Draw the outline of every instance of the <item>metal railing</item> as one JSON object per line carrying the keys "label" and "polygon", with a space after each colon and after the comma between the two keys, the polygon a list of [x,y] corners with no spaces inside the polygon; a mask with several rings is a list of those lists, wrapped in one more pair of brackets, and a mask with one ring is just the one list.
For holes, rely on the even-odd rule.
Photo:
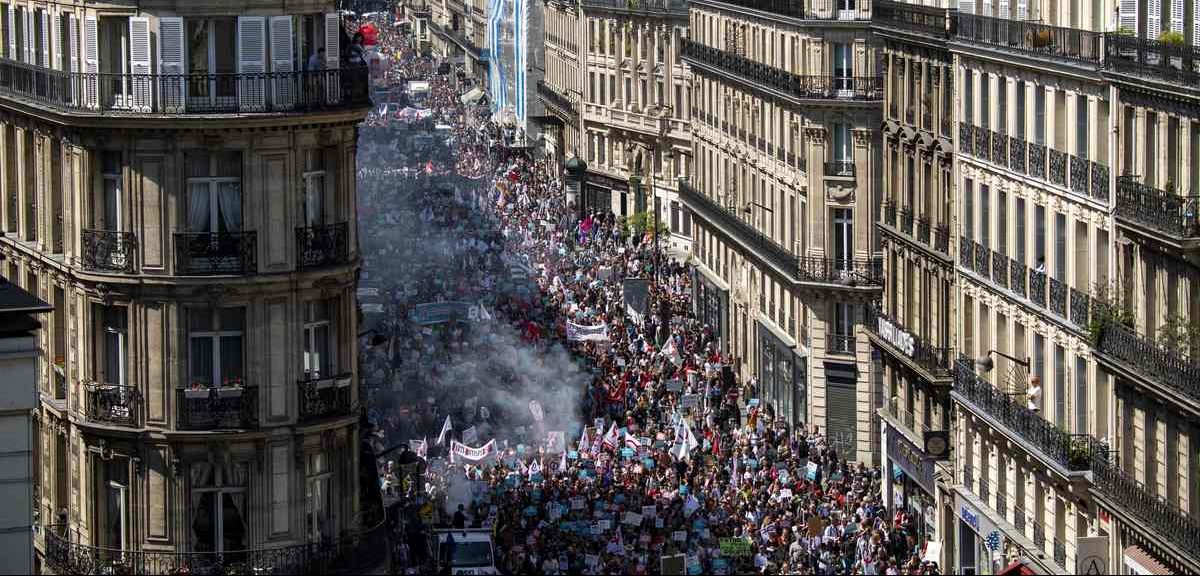
{"label": "metal railing", "polygon": [[1183,550],[1200,550],[1200,517],[1187,512],[1146,488],[1143,484],[1126,473],[1115,463],[1105,460],[1094,461],[1092,469],[1094,486],[1114,505],[1122,509],[1124,513],[1136,519],[1138,523],[1154,530],[1154,536],[1165,538]]}
{"label": "metal railing", "polygon": [[243,231],[242,232],[196,233],[175,233],[176,263],[176,275],[213,275],[254,273],[257,269],[257,252],[256,231]]}
{"label": "metal railing", "polygon": [[959,148],[961,152],[1005,167],[1020,174],[1031,176],[1064,188],[1083,197],[1088,197],[1104,202],[1108,201],[1108,186],[1109,168],[1105,165],[1043,146],[1014,136],[1009,136],[980,127],[960,124],[960,141],[965,144]]}
{"label": "metal railing", "polygon": [[853,160],[831,160],[824,163],[825,176],[847,177],[851,178],[855,177],[856,173],[855,165]]}
{"label": "metal railing", "polygon": [[1046,293],[1047,275],[1043,272],[1039,272],[1035,270],[1028,270],[1028,285],[1029,289],[1028,298],[1036,305],[1045,309],[1046,303]]}
{"label": "metal railing", "polygon": [[686,0],[582,0],[581,4],[584,9],[603,9],[645,13],[662,13],[686,16],[688,11]]}
{"label": "metal railing", "polygon": [[899,211],[899,229],[905,234],[909,236],[913,236],[914,214],[912,208],[906,206]]}
{"label": "metal railing", "polygon": [[933,245],[934,249],[948,256],[950,255],[949,246],[950,230],[948,224],[940,224],[934,228]]}
{"label": "metal railing", "polygon": [[854,335],[846,335],[829,333],[827,337],[827,348],[830,353],[847,354],[852,355],[856,353],[856,341]]}
{"label": "metal railing", "polygon": [[373,527],[317,542],[272,548],[260,548],[221,552],[125,550],[91,545],[81,542],[81,535],[63,525],[47,525],[44,530],[44,562],[56,574],[211,575],[244,574],[351,574],[374,573],[387,563],[390,553],[389,526],[386,520]]}
{"label": "metal railing", "polygon": [[1200,363],[1181,354],[1159,346],[1133,329],[1109,320],[1102,326],[1096,347],[1099,352],[1120,361],[1147,381],[1173,391],[1200,404]]}
{"label": "metal railing", "polygon": [[544,101],[556,107],[561,111],[570,115],[575,116],[579,114],[578,106],[567,96],[558,92],[556,89],[548,85],[543,81],[538,81],[537,86],[538,93]]}
{"label": "metal railing", "polygon": [[143,398],[139,388],[132,386],[104,384],[94,382],[85,385],[86,400],[85,405],[85,415],[88,421],[130,427],[140,427],[141,413]]}
{"label": "metal railing", "polygon": [[177,390],[178,414],[178,428],[188,430],[236,429],[256,428],[258,424],[258,388],[253,386],[194,388]]}
{"label": "metal railing", "polygon": [[718,0],[723,3],[766,12],[803,20],[824,20],[867,21],[871,20],[871,2],[867,0],[840,1],[836,0]]}
{"label": "metal railing", "polygon": [[889,226],[895,227],[896,225],[897,212],[896,203],[891,200],[883,202],[883,222]]}
{"label": "metal railing", "polygon": [[1119,218],[1160,233],[1165,234],[1176,240],[1200,237],[1200,195],[1182,196],[1139,183],[1136,176],[1124,175],[1118,178],[1115,215]]}
{"label": "metal railing", "polygon": [[762,63],[728,51],[712,47],[684,38],[681,42],[683,56],[699,63],[713,67],[742,78],[754,85],[775,90],[797,99],[872,100],[882,100],[884,86],[882,76],[845,76],[797,75],[782,69]]}
{"label": "metal railing", "polygon": [[0,96],[30,101],[35,105],[61,112],[97,114],[162,115],[304,112],[332,109],[350,109],[370,106],[369,72],[366,67],[339,68],[311,71],[213,74],[133,74],[87,73],[60,71],[0,58]]}
{"label": "metal railing", "polygon": [[104,230],[82,229],[81,234],[81,262],[84,270],[130,273],[134,273],[136,269],[137,237],[134,233]]}
{"label": "metal railing", "polygon": [[930,217],[926,215],[922,215],[917,219],[916,226],[916,237],[917,241],[926,244],[930,244],[931,234],[931,224]]}
{"label": "metal railing", "polygon": [[1005,255],[993,250],[991,256],[991,277],[993,282],[1007,289],[1009,276],[1009,259]]}
{"label": "metal railing", "polygon": [[1042,57],[1046,56],[1067,59],[1090,64],[1100,64],[1103,34],[1084,30],[1046,25],[1028,21],[1012,20],[959,12],[956,39],[1029,53]]}
{"label": "metal railing", "polygon": [[1200,46],[1171,44],[1159,41],[1114,33],[1107,33],[1105,37],[1105,68],[1117,72],[1158,79],[1167,82],[1193,87],[1200,85]]}
{"label": "metal railing", "polygon": [[1049,310],[1063,318],[1067,318],[1067,308],[1068,290],[1066,284],[1052,277],[1048,279],[1049,293]]}
{"label": "metal railing", "polygon": [[883,262],[882,258],[862,259],[844,259],[813,257],[803,257],[798,259],[800,281],[807,281],[852,286],[863,284],[882,287],[884,279]]}
{"label": "metal railing", "polygon": [[295,228],[297,269],[309,269],[344,264],[349,261],[349,233],[348,223],[343,222],[334,224]]}
{"label": "metal railing", "polygon": [[298,381],[300,397],[300,411],[299,416],[301,421],[309,420],[334,415],[342,415],[349,414],[353,409],[351,390],[352,374],[342,374],[332,377]]}
{"label": "metal railing", "polygon": [[886,340],[882,334],[881,320],[891,324],[896,328],[903,330],[913,337],[913,352],[907,356],[920,366],[934,375],[949,377],[954,357],[951,348],[933,346],[923,338],[913,333],[875,304],[865,306],[865,325],[866,329],[875,333]]}
{"label": "metal railing", "polygon": [[1082,327],[1088,327],[1090,324],[1090,315],[1092,303],[1091,297],[1087,294],[1079,291],[1074,288],[1070,288],[1069,295],[1069,304],[1070,316],[1069,320],[1076,325]]}
{"label": "metal railing", "polygon": [[972,360],[961,356],[954,369],[954,392],[970,402],[975,408],[987,415],[1016,435],[1024,439],[1053,461],[1070,471],[1082,471],[1090,469],[1094,453],[1094,441],[1090,441],[1090,437],[1072,435],[1056,427],[1006,394],[975,374]]}

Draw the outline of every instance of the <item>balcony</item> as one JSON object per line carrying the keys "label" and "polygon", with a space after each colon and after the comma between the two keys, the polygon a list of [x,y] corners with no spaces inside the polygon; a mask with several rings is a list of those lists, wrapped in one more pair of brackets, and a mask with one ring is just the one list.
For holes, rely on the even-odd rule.
{"label": "balcony", "polygon": [[896,226],[897,210],[895,202],[891,200],[888,200],[883,203],[883,223],[894,228]]}
{"label": "balcony", "polygon": [[337,376],[320,379],[298,381],[300,397],[300,421],[306,421],[331,416],[350,414],[353,408],[351,393],[352,374],[343,374]]}
{"label": "balcony", "polygon": [[869,336],[901,352],[903,358],[926,372],[927,379],[932,380],[950,377],[953,358],[951,349],[947,347],[935,347],[921,337],[914,334],[876,305],[866,306],[865,326]]}
{"label": "balcony", "polygon": [[244,232],[194,233],[175,233],[176,263],[176,275],[237,275],[257,272],[256,255],[257,245],[255,231]]}
{"label": "balcony", "polygon": [[1108,70],[1124,74],[1157,80],[1194,89],[1200,85],[1200,46],[1192,45],[1178,45],[1114,33],[1107,33],[1105,37],[1106,52],[1104,66]]}
{"label": "balcony", "polygon": [[870,2],[862,0],[855,1],[819,0],[715,0],[725,4],[775,14],[801,20],[869,21],[871,17]]}
{"label": "balcony", "polygon": [[137,247],[137,236],[130,232],[83,229],[81,233],[81,262],[84,269],[90,271],[132,273],[136,271],[135,258]]}
{"label": "balcony", "polygon": [[185,430],[249,429],[258,427],[258,388],[254,386],[224,386],[208,388],[193,388],[177,390],[178,429]]}
{"label": "balcony", "polygon": [[960,124],[960,152],[1000,166],[1018,174],[1035,178],[1057,186],[1082,197],[1105,203],[1109,201],[1108,188],[1109,168],[1105,165],[1043,146],[1014,136],[1010,136],[976,126]]}
{"label": "balcony", "polygon": [[1099,360],[1135,380],[1150,384],[1155,388],[1178,396],[1184,402],[1200,408],[1200,363],[1179,351],[1169,350],[1158,345],[1133,329],[1112,321],[1105,321],[1100,329],[1095,347],[1100,354]]}
{"label": "balcony", "polygon": [[349,263],[349,252],[348,223],[342,223],[296,228],[296,248],[297,260],[296,265],[299,270],[319,268]]}
{"label": "balcony", "polygon": [[537,83],[537,91],[542,100],[556,110],[560,115],[564,116],[563,120],[576,126],[579,112],[578,107],[568,97],[541,81]]}
{"label": "balcony", "polygon": [[851,160],[833,160],[824,162],[824,170],[826,176],[845,178],[854,178],[856,174],[855,163]]}
{"label": "balcony", "polygon": [[866,259],[840,259],[813,257],[803,257],[798,260],[800,281],[827,284],[833,284],[853,287],[859,285],[882,287],[884,279],[883,264],[882,258]]}
{"label": "balcony", "polygon": [[831,333],[827,335],[827,352],[835,354],[854,355],[856,352],[856,338],[852,335],[848,335]]}
{"label": "balcony", "polygon": [[583,9],[587,10],[591,9],[610,10],[624,13],[639,14],[667,14],[686,17],[688,12],[686,0],[582,0],[581,4]]}
{"label": "balcony", "polygon": [[949,256],[949,242],[950,232],[948,224],[939,224],[934,230],[933,246],[935,250]]}
{"label": "balcony", "polygon": [[1072,435],[1056,427],[1014,399],[974,373],[972,360],[960,357],[954,369],[954,386],[952,393],[966,408],[992,422],[994,426],[1003,427],[1006,434],[1027,444],[1046,462],[1055,464],[1069,473],[1090,470],[1095,444],[1089,437]]}
{"label": "balcony", "polygon": [[1151,492],[1141,483],[1127,474],[1116,464],[1105,461],[1096,461],[1092,468],[1094,484],[1097,492],[1125,517],[1136,520],[1130,524],[1137,530],[1149,530],[1154,539],[1161,539],[1181,551],[1194,553],[1200,549],[1200,517],[1182,510],[1178,506]]}
{"label": "balcony", "polygon": [[1160,238],[1164,236],[1176,244],[1181,244],[1186,240],[1200,240],[1200,195],[1182,196],[1139,183],[1136,177],[1126,175],[1118,178],[1115,215],[1118,220],[1137,229],[1149,237]]}
{"label": "balcony", "polygon": [[141,422],[141,414],[143,399],[141,393],[136,387],[95,383],[85,384],[85,417],[90,422],[115,425],[126,427],[139,427]]}
{"label": "balcony", "polygon": [[[925,437],[932,430],[919,420],[914,413],[900,407],[899,399],[894,397],[889,399],[887,403],[880,410],[892,420],[891,425],[899,424],[908,432],[915,436],[917,441],[915,444],[923,448],[925,444]],[[923,453],[926,458],[928,454]]]}
{"label": "balcony", "polygon": [[885,27],[943,38],[947,38],[952,34],[957,23],[957,11],[926,6],[881,0],[875,0],[873,7],[874,16],[873,23],[878,27]]}
{"label": "balcony", "polygon": [[369,107],[369,71],[364,67],[312,71],[224,74],[110,74],[67,72],[29,65],[8,59],[0,59],[0,96],[57,112],[88,115],[156,115],[171,116],[260,113],[303,113],[319,111],[355,109]]}
{"label": "balcony", "polygon": [[125,550],[92,546],[81,542],[79,534],[60,525],[47,526],[44,531],[44,562],[54,574],[205,575],[248,574],[361,574],[385,572],[390,555],[390,528],[384,520],[374,527],[321,541],[274,548],[261,548],[223,552],[192,552]]}
{"label": "balcony", "polygon": [[704,45],[688,39],[682,39],[682,55],[696,65],[706,67],[762,89],[769,89],[796,100],[818,100],[875,101],[882,100],[884,84],[881,76],[802,76],[740,56],[731,52]]}
{"label": "balcony", "polygon": [[899,211],[899,229],[905,234],[909,236],[913,236],[914,214],[911,208],[906,206]]}
{"label": "balcony", "polygon": [[955,39],[1018,52],[1040,59],[1048,57],[1063,59],[1090,65],[1098,65],[1101,60],[1102,34],[1083,30],[1045,25],[1027,21],[1014,20],[971,14],[959,13]]}

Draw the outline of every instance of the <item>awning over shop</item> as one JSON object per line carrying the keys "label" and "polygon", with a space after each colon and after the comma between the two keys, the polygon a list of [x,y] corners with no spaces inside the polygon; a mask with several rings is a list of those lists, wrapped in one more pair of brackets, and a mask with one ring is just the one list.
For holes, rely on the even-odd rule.
{"label": "awning over shop", "polygon": [[484,92],[480,87],[475,87],[460,96],[460,101],[465,105],[474,105],[484,96]]}
{"label": "awning over shop", "polygon": [[1123,557],[1124,563],[1133,573],[1143,575],[1165,575],[1172,574],[1172,571],[1165,566],[1146,551],[1137,545],[1133,545],[1126,548],[1123,553]]}
{"label": "awning over shop", "polygon": [[997,576],[1037,576],[1038,572],[1023,558],[1012,563],[997,573]]}

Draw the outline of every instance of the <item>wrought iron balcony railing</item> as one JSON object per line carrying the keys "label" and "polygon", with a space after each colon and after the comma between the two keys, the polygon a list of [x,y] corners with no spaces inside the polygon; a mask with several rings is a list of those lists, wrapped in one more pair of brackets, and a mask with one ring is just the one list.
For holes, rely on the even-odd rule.
{"label": "wrought iron balcony railing", "polygon": [[[684,38],[681,42],[683,56],[695,62],[741,78],[754,85],[778,91],[797,99],[882,100],[884,84],[881,76],[800,76],[776,67],[761,63],[734,53],[712,47]],[[745,139],[743,134],[740,139]]]}
{"label": "wrought iron balcony railing", "polygon": [[717,0],[723,3],[766,12],[803,20],[832,20],[855,21],[869,21],[871,17],[871,3],[866,0],[848,3],[835,0],[803,0],[799,1],[779,0]]}
{"label": "wrought iron balcony railing", "polygon": [[1009,276],[1009,259],[1003,254],[997,251],[993,250],[991,254],[991,278],[993,282],[1007,289]]}
{"label": "wrought iron balcony railing", "polygon": [[974,242],[974,271],[980,276],[986,279],[990,279],[991,269],[989,257],[989,249],[979,242]]}
{"label": "wrought iron balcony railing", "polygon": [[1083,30],[1045,25],[1027,21],[1014,20],[971,14],[959,13],[956,39],[1032,54],[1041,57],[1052,57],[1066,59],[1088,64],[1099,64],[1101,60],[1102,34]]}
{"label": "wrought iron balcony railing", "polygon": [[44,530],[44,562],[55,574],[208,575],[242,574],[353,574],[376,573],[389,562],[390,527],[387,521],[381,521],[377,526],[359,531],[349,532],[337,537],[290,546],[219,552],[200,552],[118,549],[94,546],[81,542],[82,536],[62,525],[49,525]]}
{"label": "wrought iron balcony railing", "polygon": [[936,376],[949,376],[953,363],[952,349],[947,347],[935,347],[923,338],[913,333],[875,304],[866,306],[865,313],[865,328],[885,339],[882,332],[893,328],[905,331],[913,338],[913,352],[907,356],[930,373]]}
{"label": "wrought iron balcony railing", "polygon": [[966,144],[960,147],[960,152],[1000,165],[1020,174],[1034,177],[1067,189],[1081,196],[1107,203],[1109,169],[1106,165],[1068,154],[1013,136],[1009,136],[979,127],[960,124],[960,141]]}
{"label": "wrought iron balcony railing", "polygon": [[135,234],[128,232],[102,230],[82,229],[81,234],[81,260],[84,270],[131,273],[136,271],[137,238]]}
{"label": "wrought iron balcony railing", "polygon": [[98,383],[90,383],[85,386],[86,397],[85,408],[85,415],[88,421],[128,427],[139,427],[141,422],[141,414],[143,398],[139,389],[133,386],[113,385]]}
{"label": "wrought iron balcony railing", "polygon": [[297,269],[309,269],[344,264],[349,261],[349,248],[348,223],[343,222],[334,224],[295,228],[296,238]]}
{"label": "wrought iron balcony railing", "polygon": [[1091,297],[1087,294],[1071,288],[1069,294],[1070,321],[1074,324],[1081,327],[1088,327],[1090,324],[1090,315],[1092,303]]}
{"label": "wrought iron balcony railing", "polygon": [[1099,493],[1107,497],[1111,504],[1121,509],[1123,513],[1137,520],[1136,524],[1153,530],[1154,536],[1164,538],[1182,550],[1200,550],[1200,518],[1148,490],[1144,485],[1126,473],[1115,463],[1104,460],[1096,460],[1092,468],[1094,485]]}
{"label": "wrought iron balcony railing", "polygon": [[1127,369],[1139,375],[1142,379],[1174,392],[1200,405],[1200,362],[1185,355],[1159,346],[1133,329],[1115,322],[1104,322],[1101,329],[1096,347],[1100,353],[1120,362]]}
{"label": "wrought iron balcony railing", "polygon": [[328,416],[350,414],[353,408],[351,391],[352,375],[347,374],[331,377],[298,381],[300,396],[300,420],[304,421]]}
{"label": "wrought iron balcony railing", "polygon": [[1043,308],[1046,306],[1046,293],[1047,275],[1043,272],[1039,272],[1035,270],[1029,270],[1028,274],[1029,280],[1029,299],[1036,305]]}
{"label": "wrought iron balcony railing", "polygon": [[896,226],[897,209],[895,201],[889,200],[883,203],[883,221],[886,225],[894,227]]}
{"label": "wrought iron balcony railing", "polygon": [[827,337],[827,350],[832,353],[852,355],[856,353],[856,341],[854,335],[847,335],[830,333]]}
{"label": "wrought iron balcony railing", "polygon": [[947,255],[950,256],[949,245],[950,230],[948,224],[941,224],[934,228],[934,237],[933,246],[935,250]]}
{"label": "wrought iron balcony railing", "polygon": [[686,0],[582,0],[581,4],[584,9],[601,9],[653,14],[669,14],[686,16],[688,12]]}
{"label": "wrought iron balcony railing", "polygon": [[0,58],[0,96],[28,101],[35,105],[59,112],[108,115],[178,115],[199,114],[309,112],[322,110],[362,108],[371,106],[369,92],[369,71],[366,67],[338,68],[313,71],[216,74],[122,74],[66,72]]}
{"label": "wrought iron balcony railing", "polygon": [[884,278],[883,263],[882,258],[866,259],[843,259],[812,257],[803,257],[798,259],[799,267],[799,276],[802,281],[850,286],[865,285],[882,287]]}
{"label": "wrought iron balcony railing", "polygon": [[243,232],[195,233],[175,233],[176,263],[176,275],[213,275],[254,273],[257,269],[257,252],[256,231],[244,231]]}
{"label": "wrought iron balcony railing", "polygon": [[177,390],[178,414],[178,429],[185,430],[245,429],[258,427],[258,388],[254,386],[195,388]]}
{"label": "wrought iron balcony railing", "polygon": [[954,369],[954,393],[969,402],[971,410],[987,416],[1006,428],[1010,433],[1023,439],[1052,461],[1071,471],[1084,471],[1090,469],[1093,456],[1093,443],[1089,437],[1072,435],[1056,427],[1006,394],[974,373],[972,359],[960,357]]}
{"label": "wrought iron balcony railing", "polygon": [[1068,290],[1066,284],[1052,277],[1048,279],[1049,291],[1049,307],[1052,312],[1064,318],[1067,318],[1067,308]]}
{"label": "wrought iron balcony railing", "polygon": [[901,231],[905,234],[911,236],[913,235],[914,215],[913,210],[909,207],[906,206],[899,211],[899,226]]}
{"label": "wrought iron balcony railing", "polygon": [[853,178],[856,174],[855,163],[851,160],[831,160],[824,163],[825,175],[830,176]]}
{"label": "wrought iron balcony railing", "polygon": [[917,241],[926,244],[930,244],[931,234],[931,222],[929,216],[923,215],[917,219],[916,228],[916,237]]}
{"label": "wrought iron balcony railing", "polygon": [[1135,176],[1124,175],[1118,178],[1115,215],[1118,219],[1123,220],[1157,233],[1165,234],[1177,242],[1186,239],[1200,237],[1200,195],[1181,196],[1140,183]]}
{"label": "wrought iron balcony railing", "polygon": [[1107,33],[1105,37],[1105,68],[1117,72],[1155,79],[1174,84],[1191,87],[1200,86],[1200,45],[1179,45],[1115,33]]}

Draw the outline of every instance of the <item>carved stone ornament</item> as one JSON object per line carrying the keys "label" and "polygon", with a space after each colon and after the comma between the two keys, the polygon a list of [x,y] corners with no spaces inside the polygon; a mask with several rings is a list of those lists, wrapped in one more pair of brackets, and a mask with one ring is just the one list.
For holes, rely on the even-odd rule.
{"label": "carved stone ornament", "polygon": [[856,147],[867,147],[871,142],[873,134],[871,130],[863,129],[854,129],[852,132]]}
{"label": "carved stone ornament", "polygon": [[203,286],[196,287],[194,294],[197,296],[202,296],[214,304],[218,303],[235,293],[233,289],[221,284],[212,284]]}
{"label": "carved stone ornament", "polygon": [[314,283],[314,287],[320,289],[323,298],[330,298],[336,296],[340,292],[341,284],[337,276],[328,275],[317,279]]}
{"label": "carved stone ornament", "polygon": [[823,145],[825,141],[827,130],[821,126],[805,126],[804,131],[805,137],[815,145]]}

